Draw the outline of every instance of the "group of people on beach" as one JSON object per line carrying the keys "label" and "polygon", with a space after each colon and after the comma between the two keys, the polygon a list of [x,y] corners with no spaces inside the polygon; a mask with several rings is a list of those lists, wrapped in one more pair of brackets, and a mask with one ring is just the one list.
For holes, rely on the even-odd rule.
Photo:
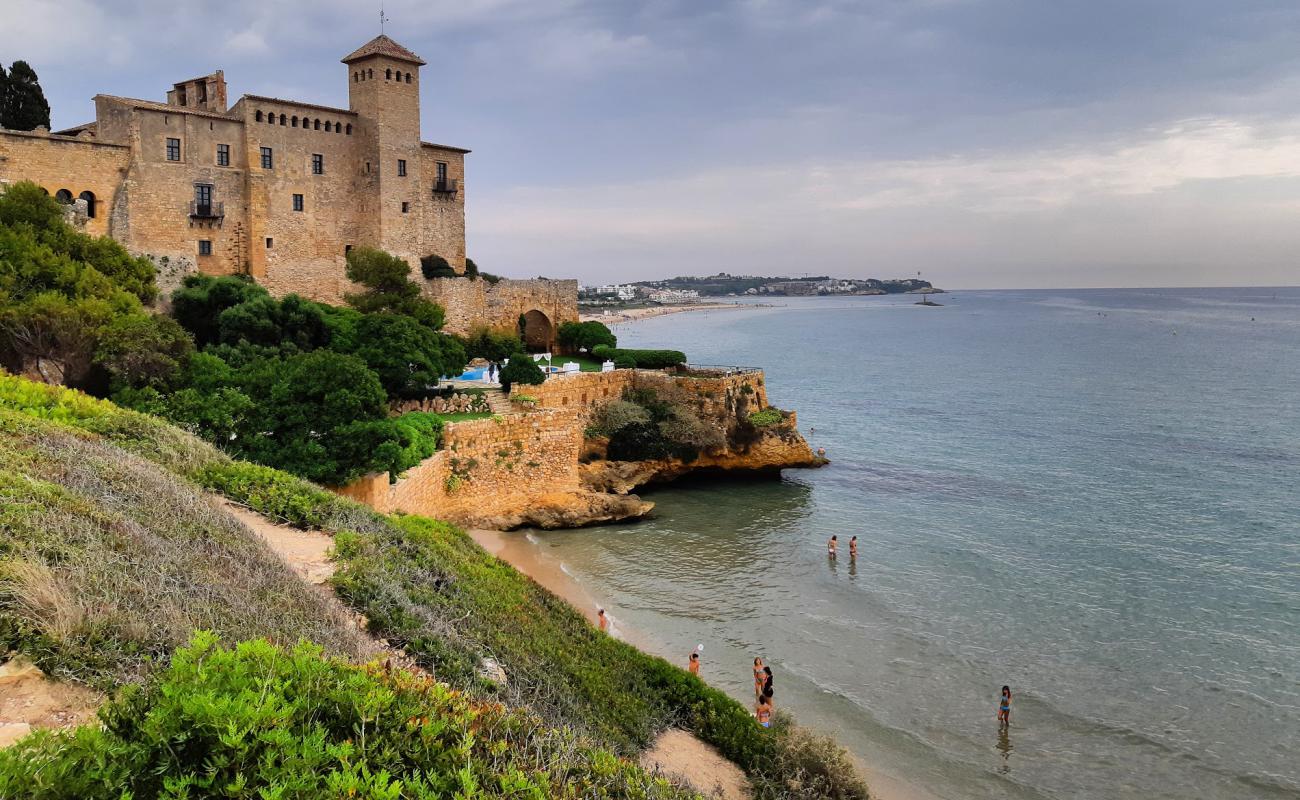
{"label": "group of people on beach", "polygon": [[[755,657],[753,665],[753,677],[755,697],[755,716],[759,724],[770,728],[774,705],[773,673],[770,666],[765,665],[761,657]],[[1007,728],[1010,724],[1011,689],[1005,684],[1001,690],[997,718],[1000,728]],[[689,654],[687,668],[690,673],[698,678],[700,671],[700,646]],[[597,616],[597,626],[602,633],[608,633],[609,621],[604,608],[599,608]],[[828,542],[828,558],[836,559],[838,542],[836,534],[832,536]],[[850,539],[849,548],[850,558],[855,560],[857,556],[857,535]]]}

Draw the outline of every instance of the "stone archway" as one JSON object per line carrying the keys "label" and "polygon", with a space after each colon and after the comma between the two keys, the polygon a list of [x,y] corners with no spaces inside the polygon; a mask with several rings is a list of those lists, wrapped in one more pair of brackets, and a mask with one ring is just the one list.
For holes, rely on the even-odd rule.
{"label": "stone archway", "polygon": [[521,337],[524,341],[525,347],[529,352],[544,352],[551,350],[554,335],[553,327],[548,317],[539,310],[533,309],[521,316],[522,326]]}

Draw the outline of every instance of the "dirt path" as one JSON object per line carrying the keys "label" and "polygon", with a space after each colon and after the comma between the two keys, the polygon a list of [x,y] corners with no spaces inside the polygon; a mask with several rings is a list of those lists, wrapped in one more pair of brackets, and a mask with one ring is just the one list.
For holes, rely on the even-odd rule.
{"label": "dirt path", "polygon": [[643,768],[660,774],[679,786],[683,785],[707,797],[725,800],[747,800],[751,795],[749,783],[741,769],[719,754],[717,750],[688,733],[678,729],[670,729],[663,732],[655,742],[654,746],[642,754],[640,761]]}
{"label": "dirt path", "polygon": [[96,711],[105,698],[82,685],[49,680],[43,672],[23,656],[17,656],[0,665],[0,748],[8,746],[35,729],[53,729],[73,727],[94,719]]}

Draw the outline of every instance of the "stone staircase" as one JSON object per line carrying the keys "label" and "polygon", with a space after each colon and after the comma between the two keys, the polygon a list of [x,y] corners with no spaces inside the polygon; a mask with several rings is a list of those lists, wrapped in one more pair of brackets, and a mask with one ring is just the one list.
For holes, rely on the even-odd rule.
{"label": "stone staircase", "polygon": [[514,410],[513,406],[505,392],[497,387],[483,387],[485,390],[484,394],[492,413],[502,415],[512,413]]}

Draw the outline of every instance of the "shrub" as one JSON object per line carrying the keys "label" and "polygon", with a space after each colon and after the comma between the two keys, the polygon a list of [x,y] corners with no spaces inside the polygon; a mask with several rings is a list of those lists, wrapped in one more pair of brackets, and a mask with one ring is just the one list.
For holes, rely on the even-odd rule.
{"label": "shrub", "polygon": [[347,302],[354,308],[364,313],[386,312],[411,316],[421,323],[435,330],[442,328],[445,318],[443,308],[421,296],[421,287],[409,279],[410,266],[403,260],[378,249],[359,247],[348,252],[346,259],[346,274],[349,279],[365,287],[365,291],[346,295]]}
{"label": "shrub", "polygon": [[146,314],[131,314],[117,317],[101,330],[95,359],[111,376],[116,387],[150,387],[160,388],[169,386],[193,351],[193,342],[187,332],[171,318]]}
{"label": "shrub", "polygon": [[646,422],[634,422],[626,425],[611,434],[606,457],[613,461],[635,461],[666,458],[670,451],[669,445],[657,425]]}
{"label": "shrub", "polygon": [[521,384],[536,385],[544,382],[545,377],[539,366],[535,363],[531,357],[521,352],[510,355],[509,363],[499,372],[499,380],[504,391],[509,392],[511,387],[517,383]]}
{"label": "shrub", "polygon": [[725,444],[725,433],[716,426],[705,423],[691,410],[679,406],[674,407],[672,417],[659,423],[659,428],[665,439],[674,444],[686,448],[685,452],[698,452],[720,447]]}
{"label": "shrub", "polygon": [[649,423],[651,418],[649,412],[639,405],[623,400],[617,400],[607,404],[598,411],[592,423],[592,430],[599,435],[610,435],[628,425],[635,423]]}
{"label": "shrub", "polygon": [[463,372],[466,361],[464,349],[456,338],[437,332],[407,316],[391,314],[366,314],[356,324],[356,335],[359,345],[354,352],[378,377],[389,398],[408,398],[425,396],[435,386],[442,375],[457,375]]}
{"label": "shrub", "polygon": [[453,278],[458,276],[454,269],[445,258],[435,254],[431,254],[420,258],[421,272],[426,279],[449,277]]}
{"label": "shrub", "polygon": [[361,668],[324,658],[321,649],[305,642],[286,652],[261,639],[224,650],[211,633],[197,633],[188,646],[178,650],[157,682],[109,703],[100,715],[104,726],[91,725],[66,733],[39,733],[0,753],[0,796],[67,800],[117,800],[124,797],[230,797],[291,798],[342,797],[426,800],[447,797],[688,797],[661,780],[653,780],[637,767],[576,739],[571,733],[546,729],[536,717],[495,704],[476,703],[434,680],[376,666]]}
{"label": "shrub", "polygon": [[172,296],[172,316],[188,331],[194,336],[196,344],[200,347],[218,342],[221,338],[220,318],[222,313],[243,303],[260,298],[269,298],[268,292],[247,278],[232,276],[215,277],[203,275],[190,275],[185,278],[181,287]]}
{"label": "shrub", "polygon": [[612,360],[616,369],[634,369],[637,367],[637,363],[632,356],[625,354],[621,354]]}
{"label": "shrub", "polygon": [[747,420],[753,425],[758,428],[769,427],[779,424],[783,421],[784,416],[780,410],[774,407],[769,407],[764,409],[750,414]]}
{"label": "shrub", "polygon": [[464,276],[471,279],[479,279],[479,271],[476,263],[471,259],[467,257],[465,260],[465,269]]}
{"label": "shrub", "polygon": [[269,518],[304,529],[315,529],[323,527],[329,517],[330,502],[337,497],[316,486],[277,469],[239,461],[230,461],[207,466],[195,476],[199,484],[233,499]]}
{"label": "shrub", "polygon": [[631,357],[639,368],[656,369],[675,367],[686,362],[686,356],[682,351],[668,350],[634,349],[618,349],[600,343],[591,349],[592,355],[597,358],[615,360],[620,356]]}

